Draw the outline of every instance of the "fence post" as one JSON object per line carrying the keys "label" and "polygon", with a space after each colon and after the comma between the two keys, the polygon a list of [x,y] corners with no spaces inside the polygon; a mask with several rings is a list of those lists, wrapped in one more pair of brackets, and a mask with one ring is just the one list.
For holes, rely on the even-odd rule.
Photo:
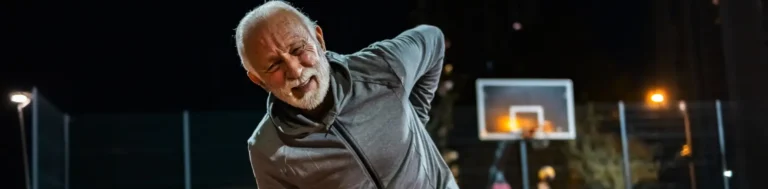
{"label": "fence post", "polygon": [[36,86],[32,91],[32,99],[31,103],[32,107],[32,134],[31,138],[32,144],[32,159],[31,157],[32,166],[31,164],[32,169],[31,173],[32,179],[31,183],[32,189],[38,189],[39,185],[39,161],[38,157],[39,153],[39,139],[38,132],[40,119],[39,114],[39,99],[40,95]]}
{"label": "fence post", "polygon": [[529,172],[527,156],[528,156],[527,151],[527,142],[524,138],[519,141],[520,149],[520,155],[522,179],[523,189],[530,189],[529,176]]}
{"label": "fence post", "polygon": [[720,100],[716,100],[715,104],[716,106],[717,119],[718,131],[718,135],[720,150],[721,160],[721,164],[723,172],[723,175],[724,189],[729,189],[729,176],[726,176],[725,173],[728,170],[727,165],[726,153],[725,148],[724,132],[723,123],[722,112],[722,108]]}
{"label": "fence post", "polygon": [[625,106],[623,102],[619,101],[618,105],[619,111],[621,139],[622,148],[623,166],[623,172],[625,187],[626,189],[630,189],[632,188],[629,157],[628,146],[627,130],[626,125]]}
{"label": "fence post", "polygon": [[183,142],[184,164],[184,183],[185,189],[191,189],[191,177],[190,146],[190,136],[189,125],[190,127],[189,118],[189,112],[185,109],[182,114],[183,124]]}
{"label": "fence post", "polygon": [[69,189],[70,169],[70,145],[69,130],[71,117],[67,114],[65,114],[64,117],[63,129],[64,147],[64,189]]}

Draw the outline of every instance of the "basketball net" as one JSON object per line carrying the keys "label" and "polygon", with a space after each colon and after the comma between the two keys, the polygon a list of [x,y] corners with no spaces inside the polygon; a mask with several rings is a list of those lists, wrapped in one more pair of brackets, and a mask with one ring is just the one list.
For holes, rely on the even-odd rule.
{"label": "basketball net", "polygon": [[[544,124],[540,126],[527,129],[523,131],[522,136],[523,140],[524,140],[530,143],[532,148],[538,150],[538,149],[542,149],[548,147],[550,142],[547,138],[549,138],[547,135],[552,132],[549,123],[544,123]],[[542,136],[538,138],[545,138],[543,139],[537,139],[536,134],[541,134]]]}

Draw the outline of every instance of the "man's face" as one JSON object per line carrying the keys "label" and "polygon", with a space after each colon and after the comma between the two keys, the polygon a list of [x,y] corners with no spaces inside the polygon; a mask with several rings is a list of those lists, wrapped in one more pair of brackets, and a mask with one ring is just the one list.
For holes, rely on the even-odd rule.
{"label": "man's face", "polygon": [[[276,13],[263,21],[243,34],[243,46],[241,52],[249,77],[253,81],[274,95],[279,99],[297,108],[311,110],[317,107],[324,99],[330,84],[330,66],[326,58],[322,40],[322,32],[319,28],[308,28],[298,17],[289,13]],[[310,33],[310,29],[314,29],[317,33],[315,37]]]}

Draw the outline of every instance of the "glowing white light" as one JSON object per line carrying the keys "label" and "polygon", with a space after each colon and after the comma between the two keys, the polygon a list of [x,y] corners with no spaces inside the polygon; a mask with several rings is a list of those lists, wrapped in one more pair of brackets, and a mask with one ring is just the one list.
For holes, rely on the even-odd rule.
{"label": "glowing white light", "polygon": [[664,96],[660,94],[655,94],[651,96],[651,100],[654,102],[655,102],[659,103],[664,101]]}
{"label": "glowing white light", "polygon": [[27,103],[31,100],[30,99],[28,96],[21,94],[15,94],[11,95],[11,101],[15,103],[22,104]]}
{"label": "glowing white light", "polygon": [[684,102],[680,102],[679,104],[679,108],[681,111],[685,111],[686,109],[686,104]]}
{"label": "glowing white light", "polygon": [[724,176],[729,178],[732,177],[732,171],[731,170],[727,170],[723,172],[723,174]]}
{"label": "glowing white light", "polygon": [[14,92],[10,94],[10,100],[14,103],[16,103],[19,109],[21,109],[25,107],[31,103],[32,98],[30,93],[26,92]]}
{"label": "glowing white light", "polygon": [[513,30],[514,28],[517,32],[518,31],[522,29],[522,24],[519,22],[514,22],[513,25]]}

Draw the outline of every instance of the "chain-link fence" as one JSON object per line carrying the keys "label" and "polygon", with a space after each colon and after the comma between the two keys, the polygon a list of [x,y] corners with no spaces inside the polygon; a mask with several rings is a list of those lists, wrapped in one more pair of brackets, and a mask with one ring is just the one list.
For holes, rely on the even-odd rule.
{"label": "chain-link fence", "polygon": [[25,112],[30,121],[26,123],[29,142],[30,179],[31,189],[66,189],[70,188],[85,189],[122,189],[145,189],[156,188],[160,189],[205,188],[215,189],[234,188],[256,188],[249,163],[246,141],[263,116],[265,112],[194,112],[162,113],[89,113],[70,116],[64,113],[35,90],[33,90],[31,103]]}
{"label": "chain-link fence", "polygon": [[68,149],[67,138],[68,116],[47,100],[37,89],[33,89],[32,98],[28,115],[31,116],[31,124],[27,128],[31,146],[30,154],[30,166],[31,188],[36,189],[66,189],[68,185]]}
{"label": "chain-link fence", "polygon": [[264,116],[264,112],[189,112],[190,143],[191,173],[191,188],[225,189],[240,188],[254,188],[255,181],[252,175],[247,148],[247,140],[253,131]]}
{"label": "chain-link fence", "polygon": [[182,135],[182,118],[181,113],[155,113],[151,114],[85,114],[73,116],[70,124],[71,152],[71,164],[72,168],[71,177],[72,188],[183,188],[184,161]]}
{"label": "chain-link fence", "polygon": [[[550,188],[598,188],[602,189],[635,188],[725,188],[729,171],[725,170],[722,114],[731,109],[729,104],[713,101],[688,103],[682,110],[678,103],[665,105],[653,104],[590,103],[577,106],[577,139],[569,141],[551,141],[544,149],[528,141],[523,159],[518,141],[498,142],[481,142],[477,140],[476,118],[475,107],[456,107],[455,112],[455,128],[451,137],[450,148],[460,152],[460,158],[456,163],[460,164],[459,181],[464,188],[491,188],[498,179],[494,172],[499,171],[503,173],[503,181],[513,188],[525,188],[523,179],[527,178],[528,188],[535,188],[542,182],[540,170],[554,169],[556,174],[554,181],[543,179]],[[528,174],[524,176],[522,170],[526,166]]]}
{"label": "chain-link fence", "polygon": [[[478,140],[476,107],[454,107],[454,128],[448,140],[448,147],[459,153],[458,161],[450,163],[457,165],[458,182],[462,188],[486,188],[499,178],[491,177],[489,169],[493,167],[500,171],[503,179],[513,188],[523,188],[522,162],[528,167],[527,184],[535,189],[539,182],[539,169],[551,167],[556,174],[555,179],[546,181],[551,188],[666,188],[691,188],[691,183],[703,188],[724,188],[721,128],[718,112],[727,112],[729,105],[725,104],[718,110],[715,102],[688,103],[684,112],[676,103],[665,106],[648,106],[644,104],[625,104],[621,109],[618,103],[598,103],[577,105],[577,139],[569,141],[552,141],[544,148],[526,145],[527,156],[521,160],[519,143],[512,141],[501,144],[497,142],[482,142]],[[250,169],[246,142],[265,112],[203,112],[86,114],[74,115],[65,123],[66,115],[56,110],[47,101],[36,98],[38,137],[34,139],[38,146],[38,188],[60,188],[65,187],[81,189],[192,188],[198,189],[255,188],[255,183]],[[60,150],[69,149],[68,153]]]}
{"label": "chain-link fence", "polygon": [[72,166],[79,168],[72,172],[72,186],[76,188],[110,188],[114,189],[127,188],[209,188],[214,189],[221,188],[254,187],[255,183],[250,169],[246,141],[250,134],[263,116],[262,112],[181,112],[177,113],[131,114],[85,114],[76,116],[71,123],[72,144],[73,154],[80,154],[72,159]]}
{"label": "chain-link fence", "polygon": [[[662,107],[634,104],[627,105],[625,109],[625,118],[628,140],[645,144],[641,146],[629,146],[630,162],[633,182],[644,181],[650,181],[662,188],[723,188],[724,176],[723,151],[724,145],[720,139],[723,135],[722,128],[722,116],[717,113],[724,109],[718,110],[717,102],[699,102],[695,103],[677,103]],[[644,159],[653,160],[655,164],[634,164],[637,159]]]}

